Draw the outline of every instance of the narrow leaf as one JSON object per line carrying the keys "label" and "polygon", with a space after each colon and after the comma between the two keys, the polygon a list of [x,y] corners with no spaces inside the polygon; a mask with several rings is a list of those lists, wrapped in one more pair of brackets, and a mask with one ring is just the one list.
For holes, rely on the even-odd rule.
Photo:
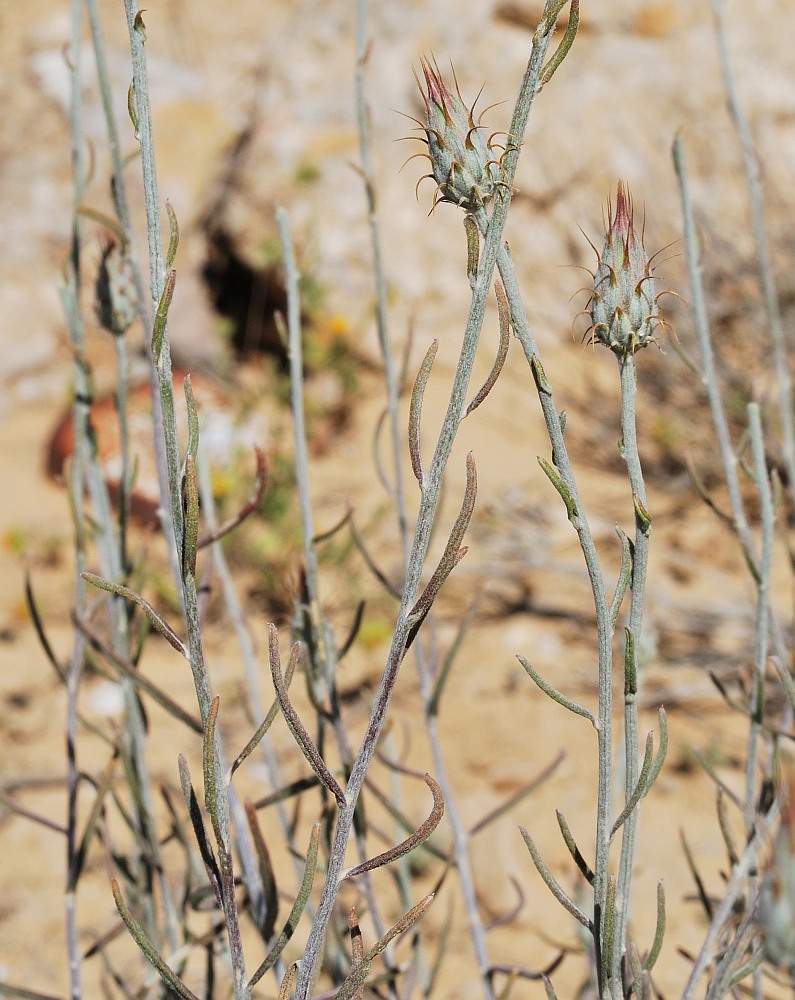
{"label": "narrow leaf", "polygon": [[15,986],[4,980],[0,985],[0,994],[5,998],[19,998],[19,1000],[63,1000],[63,998],[49,994],[45,994],[19,986]]}
{"label": "narrow leaf", "polygon": [[357,604],[353,622],[346,638],[340,647],[337,651],[337,664],[344,658],[351,648],[360,630],[366,605],[365,599],[361,599]]}
{"label": "narrow leaf", "polygon": [[565,892],[556,880],[541,857],[534,842],[525,828],[520,826],[520,832],[529,851],[535,867],[552,894],[565,909],[586,928],[592,930],[592,922]]}
{"label": "narrow leaf", "polygon": [[635,653],[635,648],[634,635],[628,627],[625,630],[624,680],[624,693],[625,698],[637,695],[637,667]]}
{"label": "narrow leaf", "polygon": [[187,452],[195,464],[197,459],[199,442],[199,420],[198,411],[192,388],[191,376],[188,373],[183,380],[183,389],[185,397],[188,422],[188,441]]}
{"label": "narrow leaf", "polygon": [[611,626],[615,627],[624,597],[631,581],[632,563],[632,547],[628,536],[621,529],[615,528],[621,542],[622,553],[620,568],[615,590],[609,611]]}
{"label": "narrow leaf", "polygon": [[421,416],[424,394],[438,348],[438,340],[434,339],[427,351],[416,377],[411,396],[408,431],[409,447],[412,469],[421,489],[424,485],[424,474],[422,466],[421,447]]}
{"label": "narrow leaf", "polygon": [[[401,811],[397,808],[389,797],[385,795],[371,779],[366,777],[365,784],[369,792],[384,808],[388,813],[406,832],[410,833],[414,832],[414,826]],[[450,859],[445,853],[427,840],[421,847],[430,854],[446,864],[450,864]],[[389,761],[385,762],[390,765]]]}
{"label": "narrow leaf", "polygon": [[110,788],[119,754],[114,752],[105,769],[96,788],[94,800],[82,837],[72,862],[71,870],[68,874],[68,882],[67,891],[73,892],[76,888],[84,867],[91,841],[95,833],[104,808],[105,798]]}
{"label": "narrow leaf", "polygon": [[617,879],[615,874],[610,874],[607,883],[603,935],[601,945],[601,960],[602,989],[600,996],[608,993],[607,987],[612,965],[612,958],[615,940]]}
{"label": "narrow leaf", "polygon": [[248,823],[258,860],[259,872],[262,883],[266,907],[265,914],[265,920],[260,930],[263,938],[267,943],[273,935],[278,914],[279,900],[275,876],[269,853],[255,809],[250,800],[246,800],[244,804]]}
{"label": "narrow leaf", "polygon": [[429,774],[425,774],[424,779],[433,796],[433,806],[430,815],[417,829],[413,834],[394,847],[370,859],[342,871],[339,876],[340,880],[362,874],[388,864],[398,859],[413,850],[428,839],[437,827],[444,813],[444,800],[440,787]]}
{"label": "narrow leaf", "polygon": [[62,683],[66,685],[67,671],[60,663],[53,650],[46,633],[33,592],[32,584],[29,569],[25,570],[25,596],[27,608],[36,633],[45,655],[57,674]]}
{"label": "narrow leaf", "polygon": [[705,771],[717,786],[717,788],[725,794],[729,800],[733,802],[740,812],[744,812],[744,807],[739,798],[720,777],[706,758],[695,747],[690,747],[690,751]]}
{"label": "narrow leaf", "polygon": [[221,885],[221,875],[211,846],[206,831],[203,818],[191,780],[187,762],[181,753],[178,758],[178,763],[182,792],[187,808],[193,831],[209,882],[214,892],[219,908],[223,910],[223,901]]}
{"label": "narrow leaf", "polygon": [[579,26],[579,0],[571,0],[567,28],[561,41],[553,54],[545,65],[539,79],[538,92],[548,83],[571,49]]}
{"label": "narrow leaf", "polygon": [[[362,933],[354,907],[349,911],[348,920],[348,924],[351,940],[351,972],[362,964],[364,957],[364,949]],[[364,1000],[364,986],[362,985],[354,994],[352,1000]]]}
{"label": "narrow leaf", "polygon": [[183,486],[184,526],[182,570],[184,576],[195,577],[196,570],[197,548],[199,528],[199,489],[194,457],[189,452],[185,459],[185,468]]}
{"label": "narrow leaf", "polygon": [[647,735],[643,762],[641,768],[637,783],[623,810],[613,825],[610,835],[611,840],[637,805],[647,790],[647,782],[652,765],[653,745],[653,732],[650,731]]}
{"label": "narrow leaf", "polygon": [[563,500],[565,506],[570,520],[571,519],[578,517],[579,513],[577,505],[571,493],[568,488],[564,483],[557,470],[547,461],[542,457],[539,456],[537,460],[542,469]]}
{"label": "narrow leaf", "polygon": [[256,478],[253,492],[250,498],[240,509],[238,513],[212,532],[205,534],[198,540],[197,548],[201,549],[219,540],[236,528],[252,514],[259,509],[267,484],[267,463],[263,451],[255,446],[256,468]]}
{"label": "narrow leaf", "polygon": [[170,201],[166,199],[166,210],[169,223],[169,228],[170,232],[169,243],[165,257],[165,265],[169,270],[173,265],[175,260],[179,242],[179,227],[177,217],[174,209]]}
{"label": "narrow leaf", "polygon": [[522,656],[518,654],[517,658],[525,670],[541,690],[553,700],[577,715],[588,719],[594,727],[598,729],[596,718],[590,711],[567,697],[547,683],[535,670],[529,662]]}
{"label": "narrow leaf", "polygon": [[531,361],[531,369],[537,389],[540,392],[548,396],[552,394],[552,389],[546,377],[541,361],[537,354],[533,354]]}
{"label": "narrow leaf", "polygon": [[127,107],[129,116],[134,129],[135,137],[138,138],[138,116],[136,102],[135,88],[134,81],[131,81],[127,94]]}
{"label": "narrow leaf", "polygon": [[734,530],[734,523],[732,517],[721,510],[712,499],[708,493],[706,487],[700,477],[692,459],[687,459],[687,467],[694,487],[702,500],[713,512],[721,521]]}
{"label": "narrow leaf", "polygon": [[263,809],[296,796],[311,788],[317,787],[320,783],[315,774],[297,780],[286,785],[272,793],[256,801],[254,805],[257,810]]}
{"label": "narrow leaf", "polygon": [[432,894],[426,897],[399,920],[364,956],[362,962],[351,971],[336,994],[334,1000],[351,1000],[365,983],[375,958],[382,953],[394,938],[406,932],[424,913],[434,898]]}
{"label": "narrow leaf", "polygon": [[289,1000],[291,992],[296,982],[298,971],[298,963],[293,963],[285,974],[280,987],[279,996],[279,1000]]}
{"label": "narrow leaf", "polygon": [[351,538],[362,556],[368,568],[375,577],[383,586],[390,595],[398,600],[402,597],[401,591],[389,580],[384,572],[377,566],[365,544],[352,518],[349,520],[349,529],[351,533]]}
{"label": "narrow leaf", "polygon": [[713,905],[707,893],[702,879],[697,869],[683,830],[680,829],[680,838],[688,865],[690,871],[696,885],[698,895],[709,921],[713,919]]}
{"label": "narrow leaf", "polygon": [[444,552],[434,573],[409,614],[409,618],[416,616],[420,620],[424,619],[441,587],[465,552],[460,546],[474,510],[477,491],[477,476],[474,458],[470,451],[466,460],[466,483],[462,505],[457,518],[451,530]]}
{"label": "narrow leaf", "polygon": [[[269,730],[279,710],[279,703],[278,698],[273,702],[264,719],[249,741],[234,761],[230,769],[230,778],[256,748]],[[284,681],[285,687],[289,689],[294,673],[298,657],[291,656]]]}
{"label": "narrow leaf", "polygon": [[730,829],[726,806],[725,798],[721,789],[718,789],[717,798],[717,809],[719,824],[727,851],[731,867],[733,868],[739,863],[739,855],[734,844],[734,840]]}
{"label": "narrow leaf", "polygon": [[202,734],[204,729],[200,719],[189,712],[147,678],[131,663],[120,656],[91,629],[85,621],[73,615],[74,624],[85,637],[92,648],[102,656],[105,661],[122,675],[131,681],[136,688],[147,693],[153,700],[172,716],[185,724],[195,732]]}
{"label": "narrow leaf", "polygon": [[123,900],[118,884],[115,879],[111,879],[111,885],[115,902],[119,913],[130,933],[143,953],[169,988],[184,1000],[198,1000],[195,994],[178,978],[161,957],[141,927],[133,917]]}
{"label": "narrow leaf", "polygon": [[562,812],[558,809],[556,814],[560,830],[567,848],[580,871],[589,883],[593,885],[595,876],[592,870],[585,860],[576,843],[566,820]]}
{"label": "narrow leaf", "polygon": [[648,793],[659,775],[666,757],[668,745],[668,736],[667,717],[664,708],[660,706],[658,714],[660,729],[660,740],[657,754],[648,775],[646,783],[646,787],[643,793],[644,796]]}
{"label": "narrow leaf", "polygon": [[643,534],[648,534],[651,528],[652,518],[641,499],[638,495],[633,495],[633,503],[637,520]]}
{"label": "narrow leaf", "polygon": [[504,288],[500,280],[495,280],[495,290],[498,304],[499,326],[499,342],[498,349],[494,364],[486,380],[467,407],[465,414],[467,416],[477,408],[486,398],[496,383],[506,360],[510,342],[510,311]]}
{"label": "narrow leaf", "polygon": [[629,940],[626,951],[626,957],[630,968],[632,972],[632,982],[631,989],[635,996],[640,1000],[641,994],[643,975],[643,969],[635,942]]}
{"label": "narrow leaf", "polygon": [[265,959],[249,981],[248,990],[252,989],[276,962],[294,933],[301,915],[307,904],[317,866],[318,851],[319,847],[321,823],[317,820],[313,826],[305,864],[304,875],[298,895],[281,933]]}
{"label": "narrow leaf", "polygon": [[188,650],[175,632],[149,603],[143,597],[126,587],[112,582],[88,572],[84,572],[80,575],[89,583],[102,590],[122,597],[134,603],[142,610],[150,624],[158,632],[179,652],[188,659]]}
{"label": "narrow leaf", "polygon": [[[268,623],[269,643],[269,659],[274,686],[281,709],[290,730],[308,762],[323,784],[332,794],[340,806],[344,806],[346,802],[345,795],[334,777],[323,760],[296,712],[290,702],[289,697],[281,671],[278,635],[275,625]],[[300,648],[299,644],[294,644],[290,657],[297,660]]]}
{"label": "narrow leaf", "polygon": [[472,215],[467,214],[464,219],[464,225],[467,242],[467,276],[473,292],[476,284],[479,262],[480,240],[478,227],[476,221]]}
{"label": "narrow leaf", "polygon": [[220,706],[220,698],[217,694],[213,698],[206,717],[203,744],[203,771],[205,795],[205,806],[210,816],[219,851],[228,851],[222,832],[218,804],[222,790],[218,788],[217,776],[218,772],[216,753],[217,744],[216,733],[217,718]]}
{"label": "narrow leaf", "polygon": [[657,887],[657,918],[654,938],[651,948],[643,966],[645,971],[651,972],[659,956],[662,947],[665,930],[666,918],[665,898],[663,882],[660,880]]}
{"label": "narrow leaf", "polygon": [[152,354],[155,366],[159,367],[166,328],[168,312],[173,294],[176,280],[176,272],[172,267],[167,273],[162,293],[155,313],[151,343]]}

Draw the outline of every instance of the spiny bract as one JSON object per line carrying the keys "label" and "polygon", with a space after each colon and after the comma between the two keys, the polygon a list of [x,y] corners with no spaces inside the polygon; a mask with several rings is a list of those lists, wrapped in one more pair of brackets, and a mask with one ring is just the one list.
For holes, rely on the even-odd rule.
{"label": "spiny bract", "polygon": [[469,110],[464,104],[456,81],[455,94],[448,88],[437,65],[424,58],[421,62],[425,83],[424,88],[418,77],[417,82],[426,107],[426,122],[421,124],[424,129],[434,178],[438,184],[434,204],[439,200],[450,202],[471,211],[481,209],[492,197],[501,181],[502,171],[491,144],[482,134],[482,126],[474,118],[474,106]]}

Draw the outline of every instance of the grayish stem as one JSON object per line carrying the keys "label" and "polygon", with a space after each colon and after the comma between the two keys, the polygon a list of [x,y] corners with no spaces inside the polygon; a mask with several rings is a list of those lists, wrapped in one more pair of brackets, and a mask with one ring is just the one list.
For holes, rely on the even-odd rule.
{"label": "grayish stem", "polygon": [[[636,509],[634,547],[631,584],[631,602],[628,628],[627,655],[634,662],[626,663],[624,724],[625,732],[625,801],[629,800],[638,782],[638,713],[637,700],[641,679],[641,638],[651,525]],[[646,491],[637,443],[636,422],[636,370],[632,353],[620,358],[622,451],[627,467],[634,503],[640,502],[644,511],[647,507]],[[626,934],[629,915],[632,874],[636,845],[639,810],[637,806],[630,811],[624,824],[616,896],[616,928],[611,977],[614,984],[621,983],[621,960],[626,948]]]}
{"label": "grayish stem", "polygon": [[795,481],[795,431],[793,424],[792,382],[786,348],[780,305],[770,257],[764,220],[764,202],[760,167],[749,125],[739,100],[728,52],[723,11],[723,0],[711,0],[716,23],[720,61],[730,113],[740,141],[747,184],[762,293],[772,341],[774,364],[778,386],[779,408],[784,444],[784,457],[788,478],[791,504]]}
{"label": "grayish stem", "polygon": [[[356,801],[383,727],[411,630],[409,613],[416,600],[438,502],[445,469],[462,416],[494,269],[500,247],[510,199],[507,190],[501,189],[484,246],[464,337],[447,410],[423,492],[411,551],[408,563],[404,590],[390,650],[366,733],[354,763],[346,790],[347,803],[339,812],[321,901],[309,937],[296,988],[296,1000],[308,1000],[321,955],[326,931],[337,895],[339,873],[342,869]],[[547,23],[545,32],[537,32],[512,123],[510,148],[505,158],[506,177],[508,188],[513,177],[530,106],[535,95],[544,59],[554,28],[554,23]],[[555,7],[551,0],[545,9]]]}

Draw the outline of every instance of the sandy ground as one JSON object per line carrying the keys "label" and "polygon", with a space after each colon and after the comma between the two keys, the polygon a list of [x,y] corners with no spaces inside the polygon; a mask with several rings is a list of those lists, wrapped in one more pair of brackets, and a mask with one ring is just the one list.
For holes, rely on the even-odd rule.
{"label": "sandy ground", "polygon": [[[344,428],[329,430],[313,473],[318,528],[335,523],[350,503],[371,530],[380,561],[394,570],[397,550],[371,460],[371,438],[384,398],[371,362],[377,357],[367,236],[354,115],[354,25],[349,4],[240,0],[222,11],[206,3],[171,0],[146,14],[162,196],[173,202],[183,229],[171,326],[177,360],[198,372],[222,374],[230,408],[273,386],[256,361],[235,372],[200,276],[209,251],[201,223],[240,131],[253,127],[240,188],[226,208],[230,229],[252,261],[266,262],[274,239],[273,207],[282,202],[290,212],[305,269],[323,290],[319,323],[349,339],[364,368]],[[631,501],[616,448],[618,383],[613,358],[583,347],[570,333],[583,273],[562,265],[591,265],[592,254],[577,225],[599,243],[601,205],[620,176],[645,208],[650,250],[679,240],[681,225],[669,143],[680,125],[688,146],[715,319],[725,337],[723,369],[738,414],[749,377],[764,399],[764,340],[738,147],[725,111],[708,3],[583,0],[583,28],[572,56],[540,99],[531,119],[508,234],[551,383],[568,415],[567,430],[589,516],[611,573],[619,558],[613,525],[632,528]],[[440,724],[458,808],[470,826],[566,751],[556,776],[472,842],[479,898],[486,920],[513,909],[519,883],[524,903],[514,921],[488,934],[491,961],[540,969],[575,939],[570,918],[548,896],[517,833],[519,823],[531,830],[557,878],[574,892],[577,881],[558,834],[553,810],[563,809],[585,853],[592,851],[596,738],[587,723],[547,703],[514,659],[519,652],[571,696],[593,706],[596,694],[594,626],[577,542],[535,458],[548,453],[529,370],[515,343],[496,389],[464,427],[453,457],[444,517],[454,517],[469,449],[478,462],[479,494],[468,555],[440,608],[436,639],[444,649],[473,594],[486,585],[487,596],[451,678]],[[0,776],[6,796],[59,824],[64,823],[64,695],[37,642],[24,602],[24,570],[29,567],[53,647],[68,656],[73,587],[72,538],[66,493],[45,474],[48,441],[67,401],[71,364],[56,286],[70,227],[68,84],[62,49],[69,35],[66,4],[32,0],[0,11],[0,173],[4,258],[0,287]],[[741,788],[746,726],[723,707],[706,670],[730,674],[748,663],[753,649],[753,589],[731,536],[696,498],[683,464],[689,454],[715,484],[714,446],[698,381],[671,349],[640,358],[640,434],[655,522],[649,584],[649,663],[643,699],[642,732],[656,725],[657,705],[666,703],[671,730],[669,762],[643,809],[634,929],[642,948],[652,939],[656,881],[664,878],[669,902],[668,932],[656,980],[665,997],[679,993],[690,969],[678,949],[696,951],[704,931],[677,832],[684,827],[710,888],[719,893],[724,863],[710,780],[693,763],[692,746],[706,754],[732,788]],[[419,160],[399,170],[414,146],[396,141],[412,128],[394,109],[417,115],[420,106],[410,69],[422,52],[453,60],[464,95],[472,98],[483,83],[489,128],[505,129],[539,6],[416,2],[373,5],[368,79],[392,332],[398,351],[414,327],[413,368],[435,335],[441,344],[424,411],[426,449],[443,412],[468,304],[464,241],[457,210],[443,205],[429,218],[430,184],[414,199]],[[771,239],[786,309],[795,301],[792,234],[795,133],[791,56],[795,11],[785,0],[758,0],[726,8],[738,78],[764,164]],[[0,817],[0,978],[45,993],[66,996],[62,835],[4,811]],[[450,906],[456,913],[436,996],[464,999],[481,994],[453,880],[428,918],[428,941],[435,943]],[[214,687],[231,707],[225,725],[234,746],[246,732],[238,693],[242,669],[228,621],[218,612],[209,627],[207,651]],[[360,734],[386,648],[378,634],[356,645],[343,671],[351,731]],[[416,673],[407,661],[397,689],[393,738],[414,768],[433,770],[420,721]],[[87,945],[115,921],[104,861],[98,849],[78,898],[82,944]],[[151,766],[158,780],[177,786],[176,753],[197,762],[198,742],[153,707]],[[85,72],[86,135],[96,161],[87,202],[107,211],[107,161],[95,80]],[[125,28],[118,4],[101,4],[120,118],[129,78]],[[184,704],[192,704],[190,677],[163,643],[149,643],[144,668]],[[327,569],[328,610],[338,635],[345,635],[358,594],[342,594],[338,567]],[[256,596],[251,567],[242,563],[238,580],[262,658],[268,610]],[[113,362],[107,339],[90,328],[89,350],[100,391],[112,386]],[[555,975],[560,997],[573,996],[583,977],[582,961],[571,955]],[[290,423],[265,403],[267,452],[283,449]],[[665,284],[687,296],[684,266],[675,245],[660,270]],[[672,299],[669,315],[684,350],[695,353],[688,309]],[[274,741],[290,777],[304,772],[284,726]],[[497,318],[490,315],[475,379],[486,377],[493,356]],[[101,743],[86,736],[79,765],[94,774],[104,761]],[[84,709],[100,719],[106,688],[93,679],[84,692]],[[428,792],[404,782],[409,811],[422,819]],[[790,585],[784,562],[776,567],[776,595],[786,612]],[[86,964],[86,996],[101,996],[97,960]],[[541,983],[519,981],[512,997],[543,997]],[[257,768],[240,777],[246,794],[262,795]],[[133,544],[163,562],[156,541],[139,532]],[[129,173],[135,211],[143,205],[133,165]],[[352,589],[365,587],[365,571],[356,565]],[[376,616],[388,621],[390,604],[376,602]],[[435,881],[431,868],[418,879],[423,891]]]}

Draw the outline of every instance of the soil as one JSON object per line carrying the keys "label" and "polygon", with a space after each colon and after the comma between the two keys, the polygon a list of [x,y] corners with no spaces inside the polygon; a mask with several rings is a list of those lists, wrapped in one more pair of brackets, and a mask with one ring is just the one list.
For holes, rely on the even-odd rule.
{"label": "soil", "polygon": [[[703,386],[683,358],[697,356],[681,242],[681,213],[669,149],[678,127],[686,143],[720,363],[735,440],[742,436],[745,401],[775,398],[739,146],[726,111],[709,3],[588,0],[573,53],[538,99],[528,127],[507,235],[548,376],[561,409],[584,503],[611,581],[621,558],[614,528],[633,529],[631,496],[618,450],[619,386],[614,357],[581,344],[583,293],[594,256],[578,225],[600,246],[602,207],[620,176],[634,193],[650,251],[667,246],[657,269],[663,285],[683,296],[661,299],[672,331],[639,357],[639,435],[653,521],[640,733],[657,728],[658,706],[665,705],[670,731],[668,762],[643,807],[632,929],[642,951],[653,940],[657,880],[664,879],[668,904],[667,940],[654,977],[661,996],[680,994],[706,929],[680,839],[682,829],[710,892],[720,894],[727,862],[715,809],[715,786],[695,759],[700,752],[732,790],[742,791],[747,722],[727,708],[710,675],[732,687],[753,660],[755,589],[730,530],[700,501],[686,466],[690,460],[720,507],[725,501]],[[389,501],[374,471],[372,439],[383,405],[354,103],[355,27],[352,4],[240,0],[221,9],[202,0],[168,0],[145,13],[161,197],[171,200],[181,224],[177,290],[169,319],[175,362],[207,385],[221,436],[214,485],[229,511],[251,491],[253,441],[275,461],[292,453],[281,349],[273,313],[282,307],[273,210],[280,203],[289,213],[303,273],[307,329],[329,369],[308,371],[316,532],[334,525],[350,507],[387,577],[399,575],[399,549]],[[478,499],[465,558],[441,596],[432,641],[444,654],[475,594],[481,601],[446,688],[439,724],[458,813],[471,827],[565,753],[553,776],[471,841],[478,895],[493,963],[539,970],[567,952],[554,978],[560,997],[575,995],[587,972],[571,917],[548,895],[517,828],[527,827],[557,879],[574,894],[583,888],[558,832],[554,809],[562,809],[585,856],[593,853],[596,743],[592,726],[549,702],[520,667],[518,653],[571,698],[596,707],[595,628],[582,556],[562,505],[535,459],[550,456],[530,371],[515,340],[497,386],[464,425],[452,457],[441,524],[452,524],[463,488],[466,452],[478,462]],[[67,996],[63,833],[17,814],[18,806],[61,827],[65,822],[65,693],[39,644],[24,598],[27,573],[55,655],[67,661],[74,638],[74,538],[67,494],[54,472],[53,436],[69,408],[72,358],[57,292],[71,227],[66,3],[30,0],[0,9],[0,189],[5,249],[0,298],[0,790],[0,980],[53,996]],[[432,183],[413,188],[424,169],[405,137],[422,105],[410,70],[424,52],[454,63],[462,94],[472,100],[483,82],[488,129],[505,130],[541,5],[409,0],[372,6],[367,74],[379,215],[387,271],[390,330],[399,359],[411,334],[409,372],[414,372],[434,336],[440,347],[422,413],[426,462],[445,408],[468,306],[465,241],[458,209],[442,204],[429,215]],[[786,0],[726,4],[731,54],[761,161],[770,244],[788,329],[794,314],[795,120],[791,58],[795,8]],[[357,551],[340,544],[321,566],[325,608],[340,643],[362,596],[370,597],[363,630],[340,671],[344,708],[354,746],[362,732],[385,657],[394,605],[372,582]],[[287,512],[276,528],[247,526],[229,555],[268,693],[266,621],[278,620],[286,650],[290,596],[301,570],[292,497],[282,484]],[[216,599],[208,611],[207,660],[229,746],[243,745],[250,731],[240,693],[244,673],[229,617]],[[458,887],[451,874],[425,922],[431,955],[450,912],[453,916],[435,997],[482,996]],[[421,774],[435,771],[422,725],[416,667],[407,659],[396,692],[388,751]],[[88,350],[98,397],[111,392],[116,371],[112,338],[96,326],[93,283],[108,232],[89,219],[83,283]],[[152,775],[178,795],[177,753],[184,752],[198,774],[200,741],[158,707],[149,705]],[[84,87],[86,142],[93,168],[84,204],[108,214],[109,156],[88,43]],[[77,895],[81,947],[116,923],[105,858],[96,844]],[[125,122],[129,59],[120,4],[100,3],[119,121]],[[184,705],[194,706],[190,675],[170,646],[152,639],[141,668]],[[150,595],[171,614],[163,541],[140,522],[131,529],[131,550],[150,569]],[[118,687],[93,676],[85,681],[80,709],[107,732],[118,718]],[[79,740],[78,767],[96,777],[106,762],[107,746],[86,731]],[[490,309],[473,381],[487,377],[497,345],[496,307]],[[307,772],[284,725],[273,742],[288,780]],[[777,610],[789,620],[791,586],[788,561],[777,556],[773,592]],[[428,812],[428,794],[422,782],[404,778],[405,809],[418,823]],[[102,997],[107,978],[97,958],[84,963],[84,996]],[[122,939],[113,957],[137,987],[148,975]],[[127,170],[143,260],[143,199],[135,159]],[[239,771],[241,793],[260,798],[266,787],[260,764]],[[432,889],[440,871],[426,857],[417,873],[417,893]],[[543,983],[519,978],[511,997],[544,997]],[[133,372],[140,382],[141,333],[128,333]],[[94,794],[86,783],[78,806],[84,823]],[[377,875],[376,888],[391,902],[392,882]],[[443,824],[433,842],[445,850],[451,830]],[[136,149],[132,132],[123,126],[124,152]],[[302,924],[286,959],[300,955]],[[135,446],[147,462],[145,433]],[[176,872],[183,855],[167,853]]]}

